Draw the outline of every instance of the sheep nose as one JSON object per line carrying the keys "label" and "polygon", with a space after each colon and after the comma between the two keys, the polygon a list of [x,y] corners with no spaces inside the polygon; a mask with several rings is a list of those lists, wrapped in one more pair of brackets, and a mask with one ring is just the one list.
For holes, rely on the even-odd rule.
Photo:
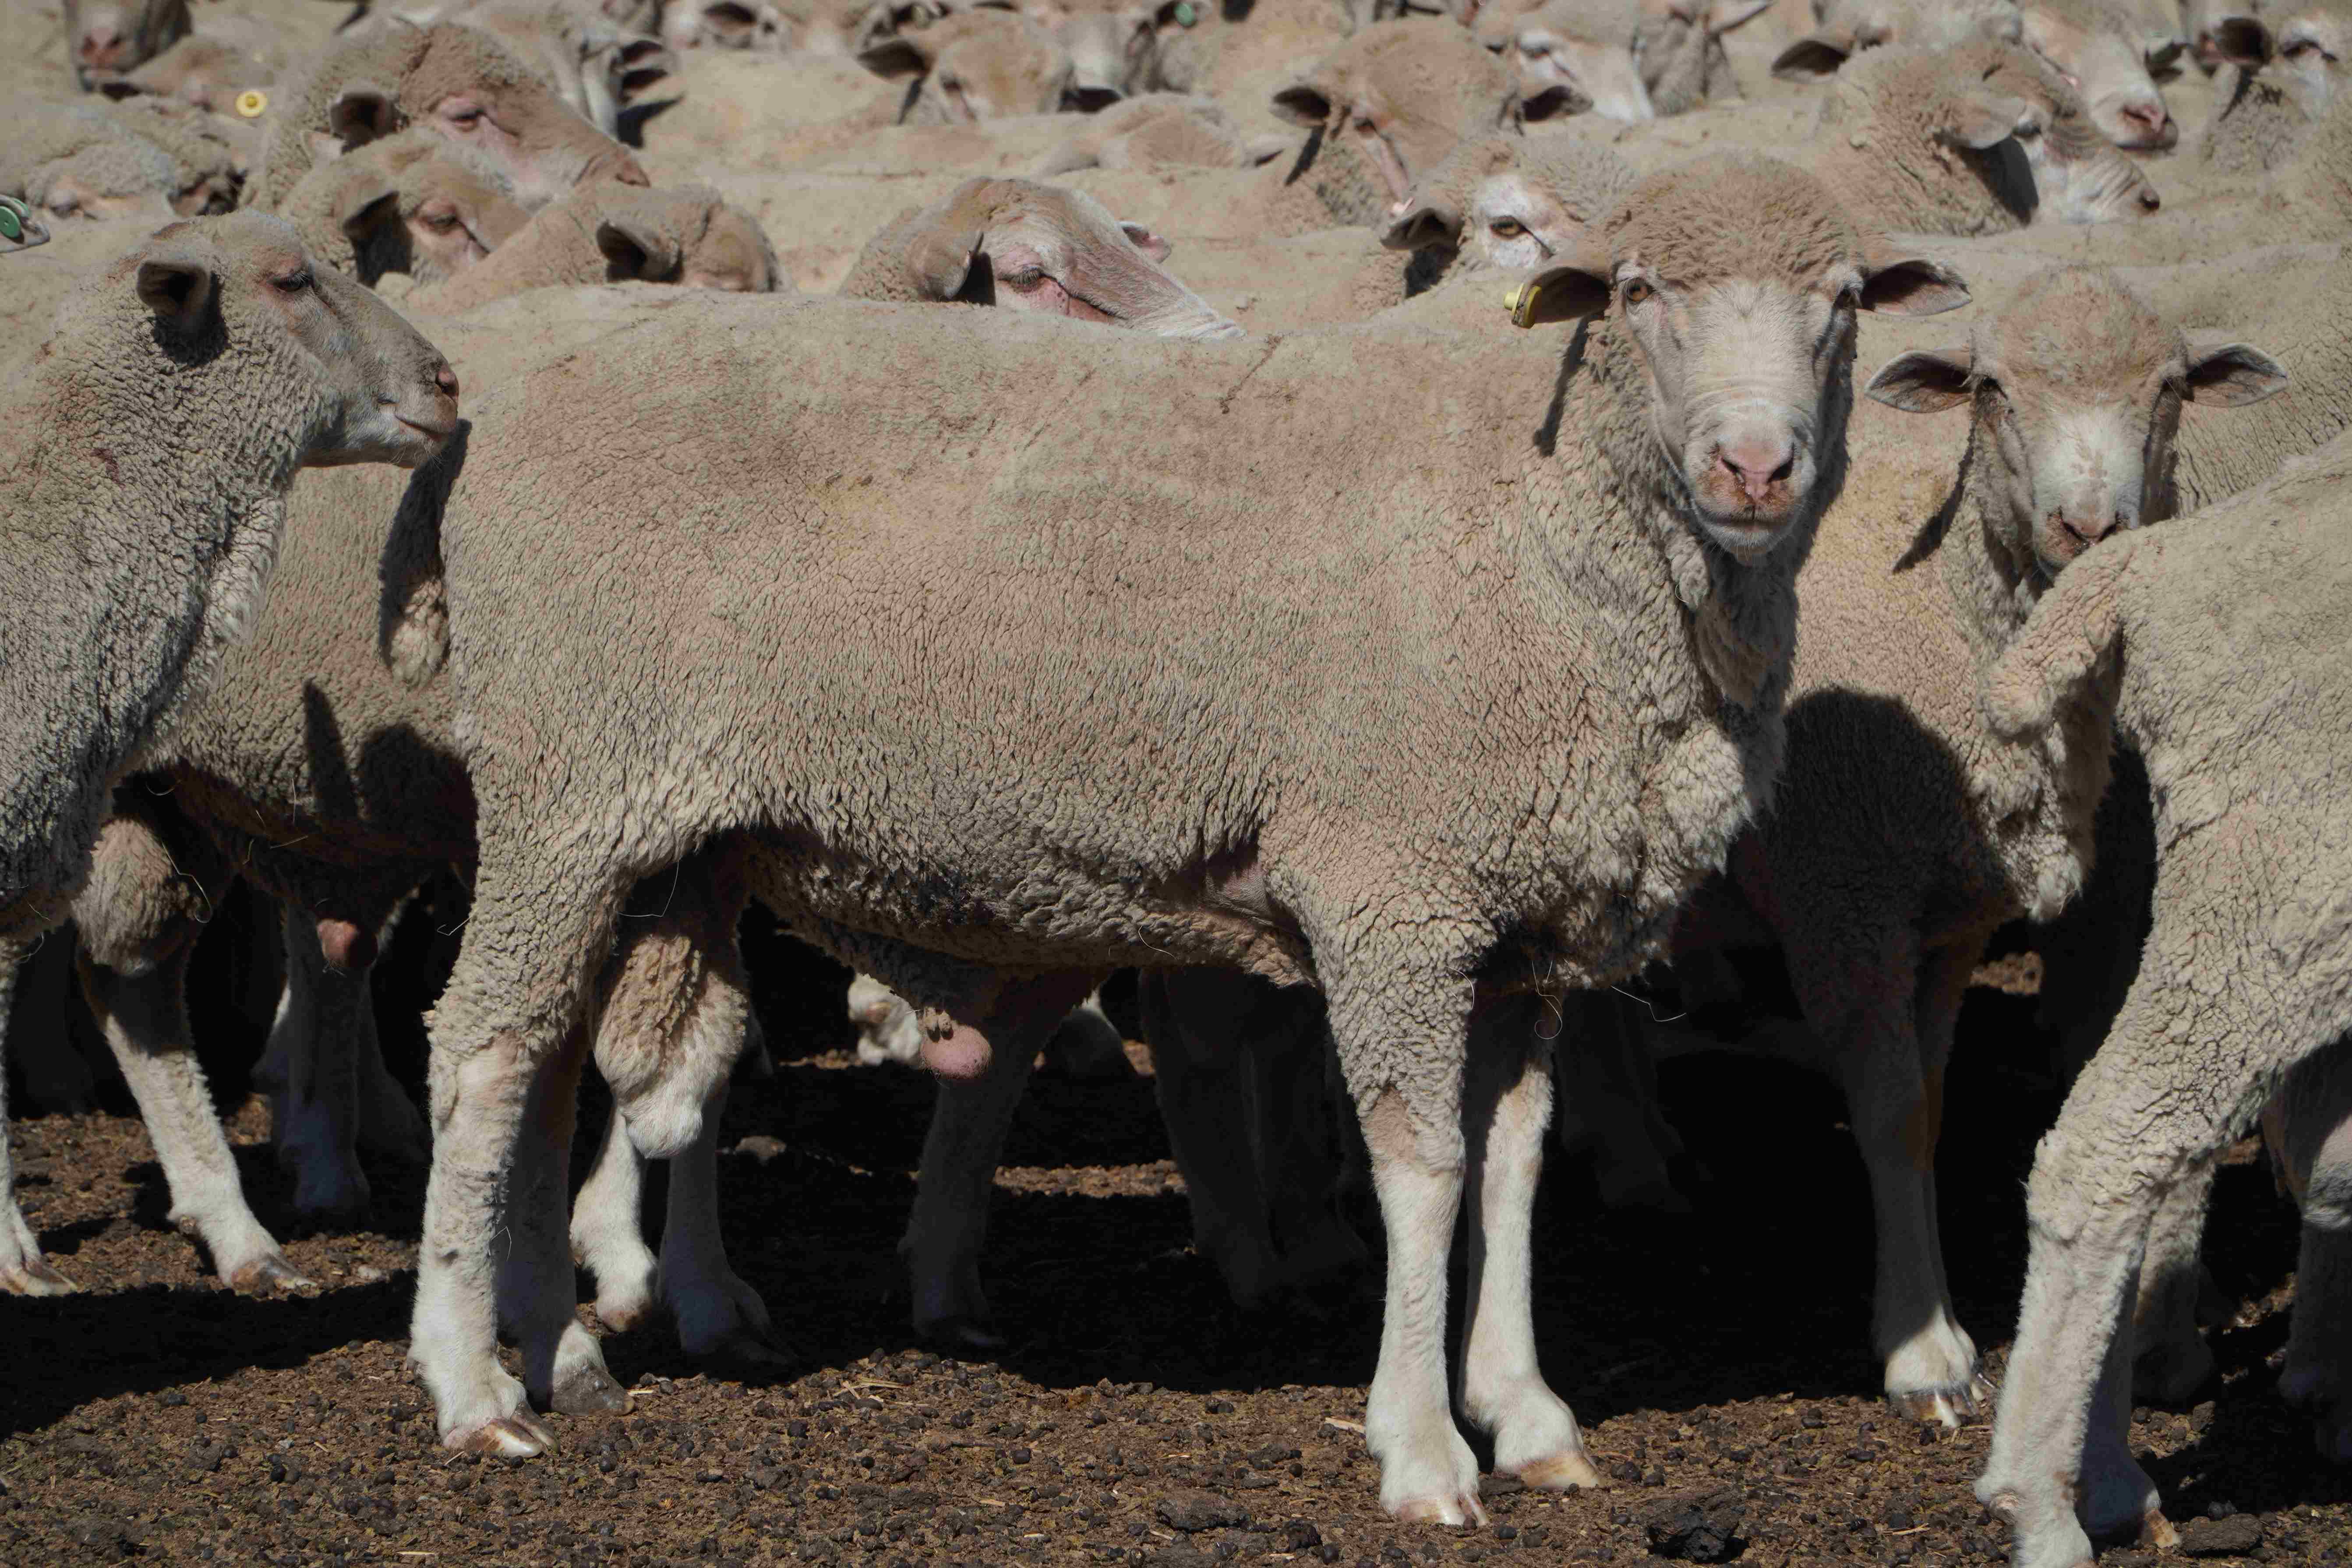
{"label": "sheep nose", "polygon": [[1776,442],[1749,438],[1717,448],[1717,463],[1751,504],[1761,505],[1769,500],[1771,485],[1790,479],[1795,463],[1793,443],[1784,438]]}
{"label": "sheep nose", "polygon": [[94,23],[83,32],[78,47],[78,58],[82,64],[101,65],[106,63],[121,42],[120,35],[114,27],[103,23]]}
{"label": "sheep nose", "polygon": [[2151,143],[2160,141],[2169,123],[2169,114],[2160,103],[2137,103],[2121,108],[2120,117],[2134,126],[2137,136],[2143,142]]}
{"label": "sheep nose", "polygon": [[2139,204],[2145,213],[2153,213],[2160,209],[2161,204],[2160,195],[2152,187],[2143,187],[2138,197]]}

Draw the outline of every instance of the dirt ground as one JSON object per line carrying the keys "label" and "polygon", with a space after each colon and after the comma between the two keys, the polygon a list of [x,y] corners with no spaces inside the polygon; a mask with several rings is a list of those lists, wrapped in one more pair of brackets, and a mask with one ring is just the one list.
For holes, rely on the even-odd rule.
{"label": "dirt ground", "polygon": [[[164,1187],[139,1121],[121,1112],[16,1121],[23,1205],[52,1258],[84,1291],[54,1302],[0,1299],[0,1563],[662,1564],[1011,1563],[1645,1563],[1660,1504],[1706,1492],[1739,1563],[1963,1564],[2001,1560],[2007,1542],[1969,1494],[1988,1443],[1982,1424],[1948,1435],[1900,1422],[1873,1394],[1868,1194],[1832,1089],[1795,1070],[1725,1056],[1682,1060],[1663,1069],[1669,1112],[1706,1166],[1692,1218],[1601,1212],[1577,1162],[1553,1160],[1537,1220],[1538,1333],[1549,1378],[1584,1421],[1611,1487],[1558,1497],[1490,1482],[1485,1531],[1400,1526],[1383,1518],[1360,1429],[1379,1324],[1376,1275],[1323,1315],[1238,1315],[1199,1258],[1146,1079],[1097,1087],[1041,1078],[1013,1134],[996,1207],[986,1276],[1012,1347],[989,1363],[940,1359],[912,1341],[894,1259],[929,1099],[918,1074],[853,1065],[835,973],[772,940],[753,948],[777,1072],[737,1089],[728,1114],[724,1221],[737,1268],[766,1294],[789,1365],[751,1378],[688,1365],[659,1328],[612,1337],[607,1356],[635,1394],[626,1417],[554,1419],[561,1454],[514,1467],[441,1451],[423,1390],[403,1369],[423,1173],[373,1164],[376,1229],[295,1238],[288,1251],[320,1289],[268,1300],[228,1293],[164,1220]],[[2352,1562],[2352,1489],[2271,1390],[2291,1294],[2295,1225],[2260,1163],[2223,1172],[2208,1252],[2238,1315],[2212,1336],[2221,1372],[2193,1409],[2142,1412],[2136,1434],[2192,1547],[2273,1563]],[[1960,1316],[1982,1345],[2005,1346],[2023,1270],[2021,1176],[2058,1098],[2028,999],[1984,985],[1971,994],[1952,1074],[1941,1177],[1945,1233]],[[260,1214],[285,1236],[284,1188],[261,1148],[266,1119],[245,1081],[259,1037],[224,1000],[230,964],[200,962],[196,1019]],[[380,977],[388,1051],[412,1079],[421,1072],[416,943],[406,929]],[[604,1111],[583,1107],[582,1168]]]}

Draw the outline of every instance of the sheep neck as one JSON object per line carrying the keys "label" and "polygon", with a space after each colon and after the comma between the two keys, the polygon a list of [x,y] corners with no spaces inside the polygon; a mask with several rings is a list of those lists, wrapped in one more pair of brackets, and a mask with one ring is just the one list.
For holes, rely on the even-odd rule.
{"label": "sheep neck", "polygon": [[[292,342],[236,342],[225,331],[174,356],[116,342],[90,353],[52,355],[35,403],[41,431],[12,483],[0,533],[0,584],[11,607],[0,628],[0,903],[27,889],[58,889],[59,876],[83,865],[112,784],[202,690],[229,644],[249,635],[282,534],[286,494],[305,453],[332,425],[333,403],[304,372]],[[128,330],[149,335],[151,319],[141,310]]]}

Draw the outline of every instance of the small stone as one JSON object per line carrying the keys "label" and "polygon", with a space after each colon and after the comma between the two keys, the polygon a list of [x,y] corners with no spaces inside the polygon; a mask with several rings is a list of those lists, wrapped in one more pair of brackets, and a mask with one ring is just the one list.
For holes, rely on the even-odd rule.
{"label": "small stone", "polygon": [[1010,1452],[1010,1458],[1015,1465],[1026,1465],[1032,1462],[1033,1457],[1032,1449],[1024,1446],[1013,1447]]}
{"label": "small stone", "polygon": [[175,1408],[184,1406],[188,1402],[184,1393],[176,1389],[170,1389],[163,1392],[159,1397],[159,1403],[163,1406]]}
{"label": "small stone", "polygon": [[1156,1508],[1159,1518],[1171,1528],[1189,1533],[1244,1526],[1249,1522],[1248,1511],[1232,1500],[1201,1489],[1175,1492],[1160,1500]]}
{"label": "small stone", "polygon": [[734,1147],[732,1153],[748,1157],[763,1165],[786,1152],[785,1146],[781,1141],[769,1136],[755,1134],[742,1139]]}
{"label": "small stone", "polygon": [[1670,1559],[1706,1563],[1727,1561],[1738,1549],[1736,1535],[1746,1508],[1737,1489],[1727,1488],[1675,1494],[1640,1510],[1639,1519],[1652,1554]]}
{"label": "small stone", "polygon": [[2247,1514],[2233,1514],[2219,1519],[2192,1519],[2179,1526],[2179,1553],[2195,1558],[2225,1558],[2249,1555],[2263,1543],[2263,1528],[2258,1517]]}
{"label": "small stone", "polygon": [[1311,1522],[1303,1519],[1293,1519],[1281,1527],[1280,1534],[1284,1550],[1292,1552],[1304,1552],[1321,1545],[1323,1539],[1318,1528]]}

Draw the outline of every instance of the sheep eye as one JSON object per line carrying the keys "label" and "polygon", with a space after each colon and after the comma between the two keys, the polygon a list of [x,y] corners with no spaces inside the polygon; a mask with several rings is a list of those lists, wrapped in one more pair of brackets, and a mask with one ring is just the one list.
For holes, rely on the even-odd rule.
{"label": "sheep eye", "polygon": [[1360,117],[1353,122],[1353,128],[1358,134],[1367,136],[1375,134],[1378,129],[1375,123],[1368,118]]}
{"label": "sheep eye", "polygon": [[430,213],[421,215],[421,220],[426,227],[439,233],[446,233],[457,226],[458,217],[453,213]]}
{"label": "sheep eye", "polygon": [[1638,306],[1651,297],[1654,289],[1645,281],[1638,278],[1626,280],[1621,288],[1621,297],[1627,307]]}
{"label": "sheep eye", "polygon": [[1034,291],[1042,286],[1047,278],[1045,272],[1041,268],[1029,268],[1001,276],[1000,280],[1016,291],[1025,293]]}
{"label": "sheep eye", "polygon": [[1496,219],[1490,223],[1490,232],[1499,237],[1507,239],[1518,237],[1527,233],[1525,226],[1514,219],[1506,217]]}
{"label": "sheep eye", "polygon": [[309,268],[305,268],[291,273],[272,279],[273,286],[282,293],[289,295],[298,294],[313,287],[314,279]]}
{"label": "sheep eye", "polygon": [[949,92],[961,92],[963,89],[963,85],[959,78],[952,76],[943,76],[940,80],[942,89]]}

